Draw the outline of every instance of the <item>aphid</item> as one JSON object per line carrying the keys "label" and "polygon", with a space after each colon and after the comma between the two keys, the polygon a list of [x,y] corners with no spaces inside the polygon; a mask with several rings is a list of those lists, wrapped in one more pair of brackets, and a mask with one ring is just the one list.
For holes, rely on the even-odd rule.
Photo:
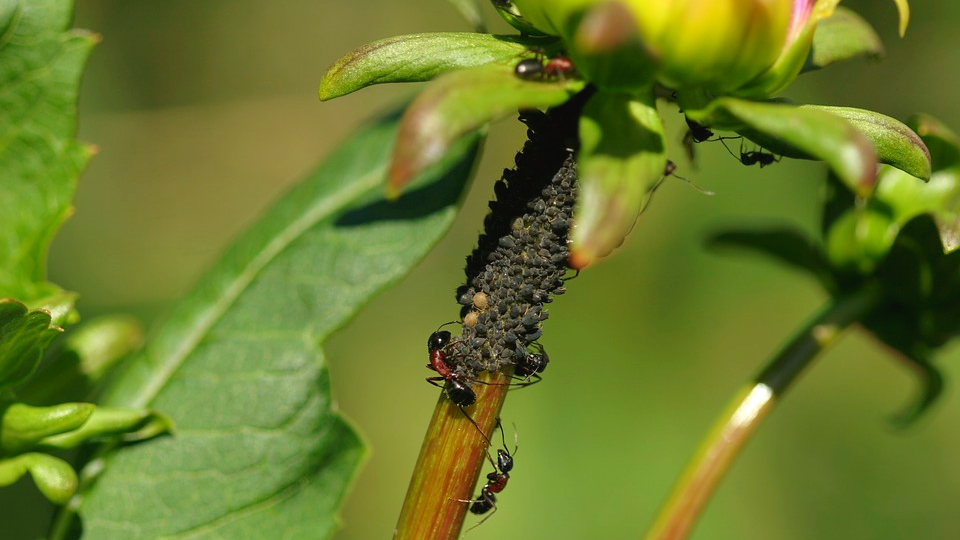
{"label": "aphid", "polygon": [[489,296],[481,291],[476,293],[473,297],[472,302],[475,307],[480,311],[485,310],[489,305]]}

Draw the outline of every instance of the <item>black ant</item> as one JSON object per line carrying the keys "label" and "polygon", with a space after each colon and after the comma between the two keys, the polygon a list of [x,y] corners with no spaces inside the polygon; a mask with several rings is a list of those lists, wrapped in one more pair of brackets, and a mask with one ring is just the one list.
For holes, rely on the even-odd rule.
{"label": "black ant", "polygon": [[505,436],[502,424],[498,417],[496,427],[500,429],[502,441],[504,448],[497,451],[497,461],[495,465],[488,452],[487,458],[494,466],[495,470],[487,475],[487,481],[481,489],[480,495],[477,499],[467,500],[457,500],[461,502],[471,503],[469,508],[470,512],[476,515],[481,515],[493,510],[490,514],[485,517],[478,523],[469,529],[465,533],[483,524],[497,509],[495,493],[499,493],[504,490],[510,477],[509,473],[514,467],[514,456],[519,448],[516,439],[513,454],[506,450]]}
{"label": "black ant", "polygon": [[[761,150],[757,151],[744,151],[744,147],[743,138],[741,137],[739,161],[744,165],[749,167],[758,163],[761,169],[767,166],[780,161],[781,158],[771,153],[766,153]],[[720,138],[721,142],[730,154],[736,158],[738,156],[732,152],[723,140],[726,138]]]}
{"label": "black ant", "polygon": [[[549,362],[549,358],[543,346],[538,343],[531,344],[537,349],[536,353],[527,352],[522,359],[517,362],[514,371],[514,376],[520,378],[525,382],[520,384],[527,385],[533,384],[541,380],[539,373],[543,372],[546,368]],[[535,378],[536,380],[528,382],[531,377]]]}
{"label": "black ant", "polygon": [[568,57],[561,55],[555,56],[544,64],[541,52],[537,52],[537,57],[522,60],[514,67],[514,72],[517,77],[524,80],[547,80],[556,78],[565,79],[566,74],[571,74],[575,71],[575,67],[573,63]]}
{"label": "black ant", "polygon": [[708,128],[684,116],[688,129],[682,140],[682,144],[689,160],[693,163],[695,154],[693,144],[705,142],[709,140],[714,136],[714,132]]}

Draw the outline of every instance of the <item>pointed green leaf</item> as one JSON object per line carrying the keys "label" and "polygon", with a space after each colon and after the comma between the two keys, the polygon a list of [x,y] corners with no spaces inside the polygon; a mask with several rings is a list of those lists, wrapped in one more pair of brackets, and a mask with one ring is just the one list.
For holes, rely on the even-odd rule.
{"label": "pointed green leaf", "polygon": [[575,221],[571,249],[571,264],[576,268],[581,268],[608,254],[621,244],[631,229],[654,188],[665,173],[666,163],[664,129],[656,108],[652,92],[645,96],[637,96],[599,91],[586,104],[580,119],[579,133],[581,145],[578,157],[579,190],[575,211]]}
{"label": "pointed green leaf", "polygon": [[856,13],[841,6],[836,8],[832,16],[822,20],[817,25],[810,54],[802,72],[818,70],[836,62],[862,57],[872,60],[878,60],[884,55],[884,46],[872,26]]}
{"label": "pointed green leaf", "polygon": [[716,128],[736,131],[776,154],[792,157],[823,160],[851,190],[863,197],[872,191],[876,173],[876,155],[869,141],[850,123],[830,113],[812,108],[779,103],[750,101],[733,98],[721,98],[710,102],[704,109],[684,111],[686,115],[697,122]]}
{"label": "pointed green leaf", "polygon": [[843,107],[804,105],[800,109],[825,111],[848,122],[872,143],[879,162],[891,165],[923,180],[929,179],[931,172],[931,159],[929,151],[920,136],[903,123],[886,115],[862,109]]}
{"label": "pointed green leaf", "polygon": [[22,303],[9,299],[0,299],[0,390],[13,387],[26,381],[35,370],[40,360],[43,351],[62,330],[51,325],[51,315],[43,310],[31,311]]}
{"label": "pointed green leaf", "polygon": [[451,149],[443,161],[395,203],[384,199],[385,171],[399,124],[395,116],[371,125],[347,141],[279,202],[233,245],[176,310],[104,395],[104,406],[158,409],[178,425],[174,435],[120,449],[104,458],[103,471],[84,495],[80,509],[85,539],[228,538],[276,538],[328,538],[336,527],[335,512],[364,454],[363,444],[332,402],[322,342],[377,293],[406,274],[444,234],[456,215],[456,207],[478,151],[476,136]]}
{"label": "pointed green leaf", "polygon": [[7,459],[0,459],[0,487],[9,486],[29,471],[38,488],[45,497],[54,504],[63,505],[73,496],[78,486],[77,474],[69,464],[58,458],[43,453],[26,453]]}
{"label": "pointed green leaf", "polygon": [[447,74],[433,82],[413,101],[404,114],[389,172],[389,188],[394,196],[413,178],[442,158],[453,143],[468,133],[479,129],[488,123],[515,113],[520,108],[545,108],[562,104],[584,87],[584,82],[577,80],[531,81],[518,78],[511,67],[500,65],[487,65]]}
{"label": "pointed green leaf", "polygon": [[518,9],[511,0],[491,0],[492,4],[498,13],[505,21],[523,34],[534,36],[545,36],[546,34],[529,23],[522,15]]}
{"label": "pointed green leaf", "polygon": [[540,39],[514,36],[505,36],[477,33],[460,33],[447,32],[405,35],[381,40],[364,46],[342,57],[326,71],[320,82],[319,93],[320,100],[330,100],[374,84],[408,82],[420,82],[433,79],[445,73],[494,63],[503,66],[514,66],[532,48],[542,49],[549,53],[556,50],[559,45],[555,38]]}
{"label": "pointed green leaf", "polygon": [[0,184],[3,194],[0,201],[0,295],[18,298],[33,307],[51,307],[39,300],[56,294],[59,288],[46,282],[46,262],[47,250],[55,232],[69,215],[78,175],[92,152],[75,140],[78,85],[83,65],[96,39],[92,34],[75,30],[65,31],[69,24],[72,6],[69,0],[33,0],[0,3],[0,89],[0,170]]}
{"label": "pointed green leaf", "polygon": [[173,431],[173,421],[159,412],[147,410],[104,407],[96,407],[86,422],[72,430],[47,437],[38,442],[43,449],[62,450],[74,448],[95,438],[111,437],[123,435],[123,441],[130,442],[143,440]]}
{"label": "pointed green leaf", "polygon": [[89,403],[66,403],[48,407],[34,407],[19,403],[12,403],[0,409],[0,453],[18,453],[37,444],[42,439],[79,428],[90,418],[96,407]]}
{"label": "pointed green leaf", "polygon": [[764,230],[736,230],[717,233],[710,236],[706,245],[712,248],[745,248],[772,257],[780,262],[806,271],[819,280],[827,290],[833,290],[833,280],[829,267],[822,254],[821,247],[801,231],[791,228],[772,227]]}

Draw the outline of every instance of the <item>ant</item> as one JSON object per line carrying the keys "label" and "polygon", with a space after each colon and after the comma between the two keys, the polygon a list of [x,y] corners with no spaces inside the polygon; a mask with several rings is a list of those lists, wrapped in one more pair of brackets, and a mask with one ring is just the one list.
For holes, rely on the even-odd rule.
{"label": "ant", "polygon": [[682,144],[689,160],[693,163],[695,154],[693,144],[705,142],[709,140],[714,136],[714,132],[705,126],[684,116],[688,129],[682,140]]}
{"label": "ant", "polygon": [[476,400],[476,395],[472,388],[465,382],[461,380],[461,376],[454,372],[452,368],[446,364],[446,353],[443,349],[451,342],[451,335],[449,331],[438,330],[430,335],[427,342],[430,362],[426,367],[437,372],[439,376],[425,378],[427,382],[439,387],[438,381],[446,381],[442,387],[448,398],[455,404],[462,408],[473,404]]}
{"label": "ant", "polygon": [[[524,381],[522,384],[525,386],[538,382],[542,379],[539,374],[545,370],[549,362],[549,358],[543,346],[538,343],[531,344],[536,348],[538,352],[534,353],[527,352],[522,359],[517,362],[514,371],[514,376],[520,378]],[[527,382],[532,376],[535,380]]]}
{"label": "ant", "polygon": [[481,489],[479,498],[470,500],[457,500],[461,502],[471,503],[470,512],[476,515],[481,515],[493,510],[490,514],[485,517],[478,523],[469,529],[465,533],[483,524],[497,509],[495,493],[499,493],[504,490],[510,477],[509,473],[514,467],[514,457],[518,448],[515,430],[515,448],[512,454],[506,450],[505,436],[502,424],[498,417],[496,426],[501,432],[501,438],[504,448],[497,451],[497,461],[495,465],[488,452],[487,457],[496,470],[487,474],[487,481]]}
{"label": "ant", "polygon": [[542,51],[536,51],[536,58],[530,58],[522,60],[515,66],[514,72],[517,77],[524,80],[547,80],[557,78],[563,80],[567,74],[572,74],[576,69],[573,63],[568,57],[561,55],[555,56],[544,64]]}
{"label": "ant", "polygon": [[[757,151],[744,151],[743,137],[740,137],[741,141],[740,146],[740,155],[738,159],[743,165],[748,166],[759,164],[761,169],[776,162],[779,162],[781,158],[771,153],[766,153],[761,150]],[[732,152],[723,140],[725,138],[720,138],[721,142],[730,154],[736,158],[738,156]]]}

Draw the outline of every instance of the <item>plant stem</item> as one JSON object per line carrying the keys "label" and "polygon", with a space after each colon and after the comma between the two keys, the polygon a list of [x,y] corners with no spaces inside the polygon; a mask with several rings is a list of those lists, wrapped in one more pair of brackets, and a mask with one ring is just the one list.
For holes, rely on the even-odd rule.
{"label": "plant stem", "polygon": [[777,400],[822,351],[837,341],[844,330],[864,316],[879,300],[878,290],[871,288],[865,288],[852,295],[836,299],[815,316],[779,351],[755,379],[739,390],[715,423],[686,467],[669,498],[646,536],[645,540],[681,540],[687,537],[717,485],[729,468],[742,447],[773,407]]}
{"label": "plant stem", "polygon": [[469,504],[461,501],[470,499],[484,462],[488,459],[487,448],[506,396],[510,373],[501,371],[493,373],[484,372],[478,380],[492,384],[480,384],[473,386],[477,396],[476,404],[464,408],[484,434],[442,393],[428,427],[417,463],[415,467],[394,536],[394,540],[454,540],[458,538]]}

